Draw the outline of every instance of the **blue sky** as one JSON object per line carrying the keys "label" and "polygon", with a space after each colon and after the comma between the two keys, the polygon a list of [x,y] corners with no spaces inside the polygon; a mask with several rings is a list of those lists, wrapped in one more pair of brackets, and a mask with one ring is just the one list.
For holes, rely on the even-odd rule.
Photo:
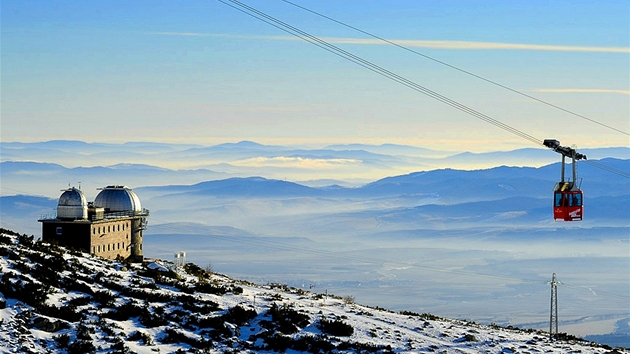
{"label": "blue sky", "polygon": [[[532,143],[400,85],[220,3],[217,1],[2,1],[2,141],[36,141],[64,139],[104,142],[153,141],[210,144],[248,140],[271,144],[398,143],[438,149],[482,151],[532,147]],[[627,1],[316,1],[294,0],[298,4],[443,61],[626,132],[630,131],[629,6]],[[282,1],[249,1],[245,3],[452,99],[537,138],[556,138],[564,144],[581,147],[630,146],[629,136],[519,96],[304,11]]]}

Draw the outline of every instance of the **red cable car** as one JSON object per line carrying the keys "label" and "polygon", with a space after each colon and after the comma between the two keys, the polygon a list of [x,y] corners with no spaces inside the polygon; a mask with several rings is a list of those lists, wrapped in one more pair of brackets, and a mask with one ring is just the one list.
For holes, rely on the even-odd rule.
{"label": "red cable car", "polygon": [[[577,183],[576,162],[581,159],[586,159],[585,155],[578,153],[572,148],[564,147],[560,146],[559,140],[547,139],[542,143],[562,155],[561,176],[561,181],[555,184],[554,189],[554,201],[553,206],[554,220],[573,221],[581,221],[583,216],[584,203],[583,202],[583,193],[580,189]],[[572,160],[572,175],[573,179],[570,181],[565,181],[565,157],[569,156]]]}

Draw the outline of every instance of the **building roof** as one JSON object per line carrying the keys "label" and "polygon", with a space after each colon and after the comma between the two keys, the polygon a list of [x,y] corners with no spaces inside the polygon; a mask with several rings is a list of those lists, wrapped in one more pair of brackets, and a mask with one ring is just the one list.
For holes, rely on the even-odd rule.
{"label": "building roof", "polygon": [[117,185],[113,185],[102,188],[101,192],[97,195],[93,205],[104,208],[106,212],[141,212],[142,210],[141,204],[139,198],[132,189],[126,186]]}
{"label": "building roof", "polygon": [[74,187],[62,191],[64,191],[60,197],[58,202],[58,206],[81,206],[79,207],[87,206],[87,202],[85,197],[82,191]]}

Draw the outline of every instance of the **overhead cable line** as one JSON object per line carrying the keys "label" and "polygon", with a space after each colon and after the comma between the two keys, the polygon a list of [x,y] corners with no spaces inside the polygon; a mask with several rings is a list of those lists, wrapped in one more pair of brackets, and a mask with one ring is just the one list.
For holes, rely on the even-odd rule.
{"label": "overhead cable line", "polygon": [[495,81],[486,78],[466,70],[427,55],[387,39],[363,30],[313,10],[307,8],[287,0],[280,0],[286,3],[326,19],[374,38],[407,51],[425,58],[450,68],[484,81],[507,90],[546,105],[583,119],[607,128],[618,132],[622,134],[630,136],[630,133],[598,121],[567,109],[512,88]]}
{"label": "overhead cable line", "polygon": [[[542,145],[542,139],[534,137],[518,129],[497,120],[489,116],[416,83],[384,68],[338,47],[276,18],[239,1],[235,0],[216,0],[222,3],[259,20],[323,49],[385,77],[401,84],[470,115],[511,133],[531,142],[537,145]],[[626,172],[609,167],[602,168],[624,177],[630,178]]]}
{"label": "overhead cable line", "polygon": [[598,168],[614,174],[616,174],[622,177],[629,178],[630,178],[630,173],[608,166],[605,165],[596,161],[590,160],[584,160],[583,162],[588,164],[596,168]]}
{"label": "overhead cable line", "polygon": [[407,79],[384,68],[342,49],[319,38],[301,30],[237,0],[218,0],[218,1],[268,24],[304,40],[330,52],[387,78],[428,96],[477,118],[532,142],[538,145],[542,145],[542,139],[536,138],[524,132],[499,121],[469,107]]}

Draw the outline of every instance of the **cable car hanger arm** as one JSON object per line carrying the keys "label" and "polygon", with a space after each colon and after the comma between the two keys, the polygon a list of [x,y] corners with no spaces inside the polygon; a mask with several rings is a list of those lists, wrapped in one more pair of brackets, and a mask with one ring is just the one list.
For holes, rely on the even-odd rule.
{"label": "cable car hanger arm", "polygon": [[563,155],[564,156],[572,158],[576,160],[580,160],[582,159],[587,160],[586,155],[579,153],[573,148],[561,146],[559,141],[554,139],[546,139],[543,141],[543,145]]}

